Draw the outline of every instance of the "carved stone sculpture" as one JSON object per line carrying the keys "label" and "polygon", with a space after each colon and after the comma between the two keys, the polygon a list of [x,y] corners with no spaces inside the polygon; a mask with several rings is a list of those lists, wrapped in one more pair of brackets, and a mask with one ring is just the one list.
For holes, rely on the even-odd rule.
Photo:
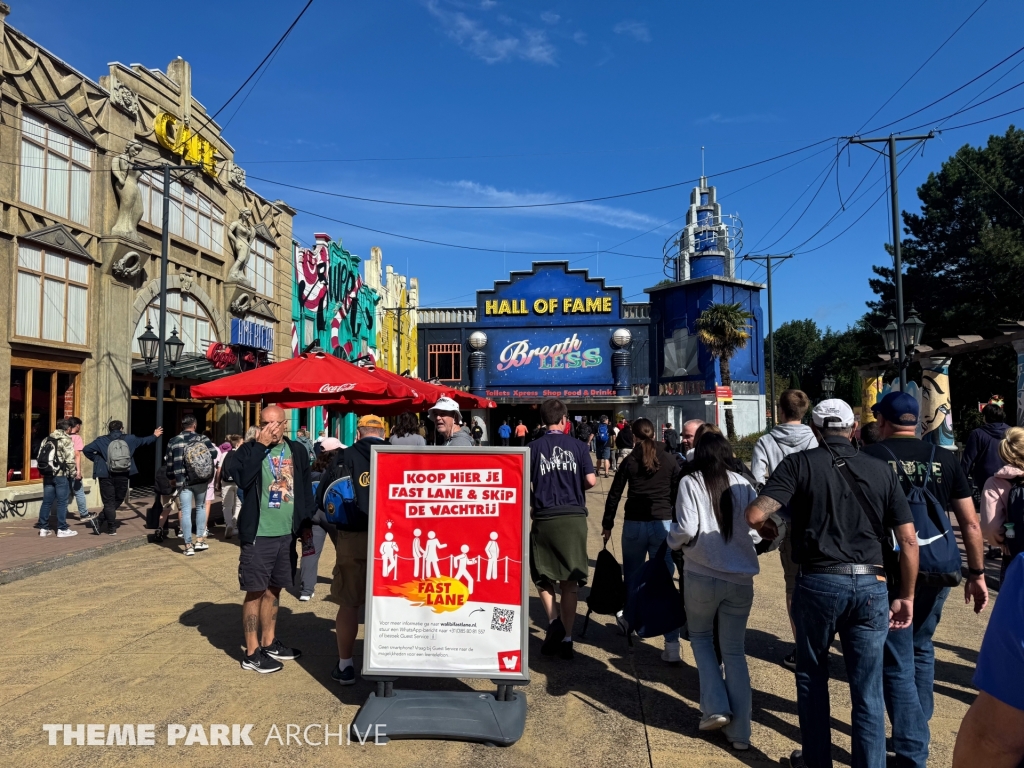
{"label": "carved stone sculpture", "polygon": [[143,172],[133,167],[142,149],[141,143],[132,140],[125,148],[124,152],[113,159],[111,167],[112,180],[118,201],[118,216],[110,234],[139,242],[137,227],[143,215],[143,203],[138,182]]}
{"label": "carved stone sculpture", "polygon": [[232,162],[230,165],[228,176],[230,182],[244,189],[246,186],[246,173],[243,168]]}
{"label": "carved stone sculpture", "polygon": [[112,265],[111,270],[112,274],[119,279],[127,281],[132,279],[141,273],[143,267],[142,260],[138,252],[134,251],[129,251],[122,256],[119,260]]}
{"label": "carved stone sculpture", "polygon": [[185,270],[179,277],[179,287],[181,295],[189,295],[195,283],[195,279],[193,274]]}
{"label": "carved stone sculpture", "polygon": [[129,115],[134,119],[137,119],[139,111],[138,99],[135,93],[125,84],[116,78],[112,78],[110,93],[110,99],[111,103]]}
{"label": "carved stone sculpture", "polygon": [[249,293],[242,292],[230,303],[230,311],[238,317],[243,317],[249,309],[252,303],[252,297]]}
{"label": "carved stone sculpture", "polygon": [[248,287],[252,286],[245,276],[247,264],[250,257],[252,244],[255,237],[255,228],[251,223],[252,213],[250,209],[242,209],[239,213],[239,218],[230,224],[227,232],[229,241],[233,250],[235,261],[228,274],[227,281]]}

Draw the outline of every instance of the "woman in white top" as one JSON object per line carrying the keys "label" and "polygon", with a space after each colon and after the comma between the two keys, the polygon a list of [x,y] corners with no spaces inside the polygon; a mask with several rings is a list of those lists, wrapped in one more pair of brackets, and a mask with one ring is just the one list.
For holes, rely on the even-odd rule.
{"label": "woman in white top", "polygon": [[[696,445],[695,458],[697,471],[681,479],[675,507],[675,518],[667,537],[672,549],[684,548],[684,598],[691,644],[699,674],[701,712],[700,730],[721,730],[736,750],[748,749],[751,730],[751,691],[744,646],[745,630],[753,599],[753,577],[759,572],[755,544],[761,539],[746,523],[744,511],[757,494],[743,477],[728,468],[734,458],[729,442],[722,435],[705,434]],[[712,626],[718,613],[720,641],[725,672],[724,680],[714,651]]]}

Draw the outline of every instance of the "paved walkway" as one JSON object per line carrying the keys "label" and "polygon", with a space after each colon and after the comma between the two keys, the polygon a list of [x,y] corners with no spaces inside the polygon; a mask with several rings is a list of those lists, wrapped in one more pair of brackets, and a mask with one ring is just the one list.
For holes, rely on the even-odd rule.
{"label": "paved walkway", "polygon": [[[698,678],[688,644],[683,643],[684,663],[675,669],[660,662],[661,641],[640,641],[631,653],[608,617],[595,617],[573,663],[541,657],[540,601],[533,595],[528,722],[523,740],[506,750],[456,742],[395,741],[384,747],[280,745],[266,739],[275,723],[284,739],[288,725],[330,724],[332,731],[349,723],[372,688],[365,681],[344,689],[328,677],[336,658],[332,603],[324,601],[334,558],[329,544],[320,564],[320,588],[314,601],[304,604],[291,594],[281,597],[279,636],[305,653],[280,673],[264,677],[239,669],[241,596],[237,589],[237,546],[216,540],[208,551],[186,559],[173,539],[161,545],[150,544],[0,586],[0,613],[4,618],[4,642],[0,649],[0,695],[5,725],[0,734],[0,765],[166,766],[337,765],[340,759],[357,766],[658,766],[766,766],[782,764],[799,739],[792,674],[778,664],[792,644],[785,615],[782,573],[776,556],[762,557],[747,642],[754,697],[752,747],[747,753],[732,752],[719,734],[698,734],[699,702]],[[977,617],[954,596],[949,600],[937,634],[936,714],[932,722],[932,766],[949,766],[957,727],[975,693],[969,682],[988,615]],[[44,723],[156,723],[156,747],[48,747]],[[167,747],[167,724],[252,723],[253,748]],[[832,712],[836,765],[849,765],[849,697],[840,654],[833,652]],[[591,495],[590,549],[598,552],[603,493],[611,480],[604,480]],[[427,686],[454,690],[489,689],[488,682],[409,680],[401,680],[400,687]],[[618,536],[609,545],[619,556]]]}

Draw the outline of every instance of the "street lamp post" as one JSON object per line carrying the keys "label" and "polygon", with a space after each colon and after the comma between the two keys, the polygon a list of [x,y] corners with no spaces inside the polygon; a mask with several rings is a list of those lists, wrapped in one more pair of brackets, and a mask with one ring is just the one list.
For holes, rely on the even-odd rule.
{"label": "street lamp post", "polygon": [[824,399],[831,399],[835,389],[836,379],[830,375],[826,375],[821,382],[821,387],[824,395]]}
{"label": "street lamp post", "polygon": [[925,325],[912,305],[907,317],[901,326],[892,315],[888,315],[888,324],[879,332],[882,337],[885,350],[896,363],[899,372],[901,391],[906,391],[907,378],[906,372],[911,362],[915,349],[921,342]]}

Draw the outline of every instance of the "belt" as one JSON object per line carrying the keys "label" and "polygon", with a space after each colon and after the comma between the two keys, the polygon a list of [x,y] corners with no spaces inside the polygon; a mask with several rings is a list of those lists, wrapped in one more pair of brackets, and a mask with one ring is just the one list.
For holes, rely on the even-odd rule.
{"label": "belt", "polygon": [[822,574],[845,575],[863,575],[886,576],[885,570],[882,566],[876,565],[852,564],[842,564],[844,565],[826,566],[800,566],[800,575]]}

